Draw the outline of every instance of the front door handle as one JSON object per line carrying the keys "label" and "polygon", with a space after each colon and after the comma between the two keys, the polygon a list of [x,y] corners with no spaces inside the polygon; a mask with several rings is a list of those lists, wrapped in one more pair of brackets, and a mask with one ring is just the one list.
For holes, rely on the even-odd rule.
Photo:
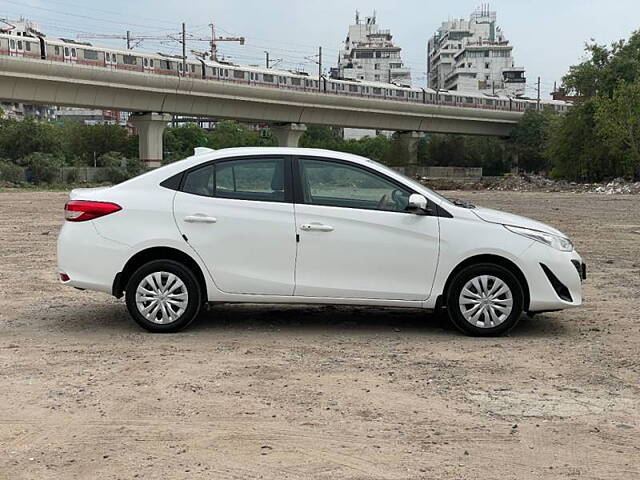
{"label": "front door handle", "polygon": [[209,224],[213,224],[217,223],[217,218],[212,217],[200,214],[195,214],[197,215],[188,216],[183,219],[187,223],[196,223]]}
{"label": "front door handle", "polygon": [[301,226],[301,230],[306,231],[330,232],[332,232],[335,230],[332,226],[315,223],[311,223],[313,224],[305,224]]}

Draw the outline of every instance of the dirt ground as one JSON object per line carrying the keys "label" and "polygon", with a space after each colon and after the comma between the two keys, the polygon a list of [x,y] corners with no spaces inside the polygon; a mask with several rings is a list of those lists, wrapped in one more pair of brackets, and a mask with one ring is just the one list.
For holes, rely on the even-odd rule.
{"label": "dirt ground", "polygon": [[524,319],[509,337],[489,340],[465,338],[442,322],[419,311],[333,307],[227,306],[212,308],[193,326],[179,335],[155,336],[142,332],[129,318],[123,303],[105,295],[63,288],[56,281],[55,245],[66,195],[61,193],[7,192],[0,194],[0,479],[129,479],[133,478],[310,479],[640,479],[640,317],[637,303],[640,292],[640,197],[561,193],[476,192],[454,195],[483,205],[526,215],[552,224],[569,234],[589,265],[591,275],[585,286],[586,306],[577,310]]}

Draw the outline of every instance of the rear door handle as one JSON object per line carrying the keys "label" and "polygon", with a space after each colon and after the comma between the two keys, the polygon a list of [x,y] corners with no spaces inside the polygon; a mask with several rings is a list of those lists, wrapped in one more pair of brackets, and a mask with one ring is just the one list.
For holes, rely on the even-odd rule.
{"label": "rear door handle", "polygon": [[332,226],[314,223],[310,224],[305,224],[301,226],[301,230],[306,231],[330,232],[332,232],[335,230]]}
{"label": "rear door handle", "polygon": [[212,217],[200,214],[195,214],[197,215],[188,216],[183,219],[187,223],[196,223],[209,224],[213,224],[217,223],[217,218]]}

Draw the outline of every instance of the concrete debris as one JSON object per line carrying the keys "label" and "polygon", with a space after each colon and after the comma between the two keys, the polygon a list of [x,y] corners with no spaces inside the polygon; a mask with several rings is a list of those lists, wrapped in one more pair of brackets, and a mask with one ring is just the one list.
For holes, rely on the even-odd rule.
{"label": "concrete debris", "polygon": [[477,190],[500,191],[543,192],[557,192],[590,193],[609,195],[633,195],[640,194],[640,182],[630,182],[620,178],[600,183],[583,183],[569,182],[562,180],[553,180],[541,175],[509,175],[501,177],[486,177],[479,181],[470,181],[451,179],[436,179],[420,178],[421,183],[437,190],[459,190],[472,191]]}

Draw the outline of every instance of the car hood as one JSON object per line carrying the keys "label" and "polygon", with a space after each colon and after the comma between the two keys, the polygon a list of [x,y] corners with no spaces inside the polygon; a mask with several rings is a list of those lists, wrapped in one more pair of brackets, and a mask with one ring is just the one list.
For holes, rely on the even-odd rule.
{"label": "car hood", "polygon": [[501,211],[480,207],[476,207],[472,211],[477,217],[486,222],[512,226],[527,228],[567,238],[562,232],[548,225],[529,218]]}

